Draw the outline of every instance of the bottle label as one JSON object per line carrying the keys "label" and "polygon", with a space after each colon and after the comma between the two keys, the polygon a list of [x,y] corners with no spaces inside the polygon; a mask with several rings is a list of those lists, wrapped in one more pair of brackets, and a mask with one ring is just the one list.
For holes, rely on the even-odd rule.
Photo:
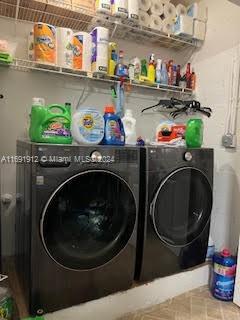
{"label": "bottle label", "polygon": [[107,127],[107,131],[106,136],[107,140],[112,140],[110,139],[117,140],[121,141],[121,132],[119,124],[116,120],[110,120],[108,123]]}
{"label": "bottle label", "polygon": [[4,298],[0,303],[0,319],[12,319],[13,313],[13,299],[10,297],[6,297],[8,298]]}
{"label": "bottle label", "polygon": [[219,264],[215,263],[214,266],[214,271],[216,274],[228,277],[235,276],[236,272],[236,265],[235,265],[231,267],[223,266]]}
{"label": "bottle label", "polygon": [[52,119],[52,121],[48,124],[47,128],[43,131],[43,134],[42,134],[44,138],[53,137],[71,137],[71,133],[69,127],[70,126],[68,121],[64,118],[55,118],[57,119]]}

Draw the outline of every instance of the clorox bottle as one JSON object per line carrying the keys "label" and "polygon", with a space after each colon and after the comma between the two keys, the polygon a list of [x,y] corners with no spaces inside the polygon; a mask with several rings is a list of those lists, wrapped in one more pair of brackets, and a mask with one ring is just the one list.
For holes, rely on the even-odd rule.
{"label": "clorox bottle", "polygon": [[125,134],[123,124],[120,118],[115,114],[115,110],[114,106],[110,105],[105,107],[105,112],[104,117],[105,123],[104,138],[102,144],[107,145],[117,145],[124,146],[125,144]]}
{"label": "clorox bottle", "polygon": [[46,106],[39,104],[32,106],[30,118],[31,118],[30,124],[29,135],[32,142],[40,143],[61,144],[72,144],[71,127],[71,104],[66,104],[65,106],[56,104]]}
{"label": "clorox bottle", "polygon": [[213,274],[212,289],[212,293],[214,297],[220,300],[227,301],[232,301],[233,299],[235,281],[236,271],[236,257],[232,256],[228,249],[224,249],[223,251],[214,255],[213,260]]}

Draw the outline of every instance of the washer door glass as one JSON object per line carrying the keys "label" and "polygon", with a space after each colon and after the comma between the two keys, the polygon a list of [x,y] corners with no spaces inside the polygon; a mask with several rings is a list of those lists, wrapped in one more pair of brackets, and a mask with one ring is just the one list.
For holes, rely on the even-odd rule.
{"label": "washer door glass", "polygon": [[190,243],[200,236],[210,219],[212,207],[212,189],[210,184],[204,173],[194,168],[183,168],[174,172],[165,179],[160,186],[151,205],[151,213],[155,230],[160,239],[172,246],[184,246]]}
{"label": "washer door glass", "polygon": [[106,171],[89,171],[75,176],[70,179],[61,185],[52,196],[46,206],[41,221],[41,234],[43,243],[48,253],[53,260],[59,264],[69,269],[80,270],[90,269],[98,267],[108,262],[121,252],[127,244],[134,230],[137,210],[134,196],[127,183],[117,175]]}

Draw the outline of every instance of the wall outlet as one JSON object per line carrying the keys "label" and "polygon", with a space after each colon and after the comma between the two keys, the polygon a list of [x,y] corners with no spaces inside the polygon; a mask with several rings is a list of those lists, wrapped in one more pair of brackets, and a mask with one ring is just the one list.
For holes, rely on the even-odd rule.
{"label": "wall outlet", "polygon": [[237,136],[230,133],[226,134],[222,137],[222,145],[226,148],[236,148],[237,146]]}

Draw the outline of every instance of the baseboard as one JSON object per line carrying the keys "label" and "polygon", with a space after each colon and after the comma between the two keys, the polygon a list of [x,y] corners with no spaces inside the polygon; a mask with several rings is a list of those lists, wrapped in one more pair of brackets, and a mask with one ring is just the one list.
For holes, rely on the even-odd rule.
{"label": "baseboard", "polygon": [[186,292],[208,284],[209,278],[209,265],[204,265],[196,269],[156,280],[150,283],[138,286],[127,291],[119,293],[97,300],[67,309],[46,315],[46,320],[96,320],[94,319],[114,320],[124,315],[140,309],[144,309],[160,303]]}

